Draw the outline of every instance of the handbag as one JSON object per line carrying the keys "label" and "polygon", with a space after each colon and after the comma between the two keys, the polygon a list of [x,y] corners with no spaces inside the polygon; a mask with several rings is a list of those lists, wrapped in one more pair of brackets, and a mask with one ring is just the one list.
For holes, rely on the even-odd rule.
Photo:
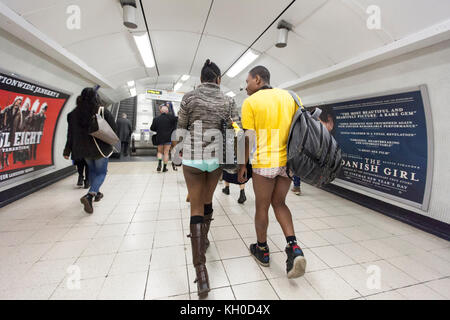
{"label": "handbag", "polygon": [[[89,133],[93,138],[97,148],[101,155],[105,158],[109,158],[112,154],[114,152],[115,146],[120,140],[114,131],[107,122],[104,118],[104,107],[100,107],[98,111],[93,120],[92,127],[93,130]],[[114,147],[112,152],[107,156],[103,153],[97,142],[97,138],[104,142]]]}
{"label": "handbag", "polygon": [[152,135],[152,143],[154,146],[158,146],[158,141],[157,134],[153,134],[155,135]]}

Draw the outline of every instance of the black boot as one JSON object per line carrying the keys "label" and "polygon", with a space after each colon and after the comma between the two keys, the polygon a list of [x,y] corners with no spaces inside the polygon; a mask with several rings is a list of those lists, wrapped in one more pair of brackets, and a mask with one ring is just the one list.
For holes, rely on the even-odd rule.
{"label": "black boot", "polygon": [[222,189],[222,192],[227,195],[230,195],[230,191],[229,186],[226,186],[226,187]]}
{"label": "black boot", "polygon": [[168,172],[167,165],[168,164],[164,164],[163,169],[163,173]]}
{"label": "black boot", "polygon": [[240,196],[238,200],[238,203],[241,204],[245,203],[245,202],[247,199],[245,194],[245,190],[241,190],[240,192]]}
{"label": "black boot", "polygon": [[77,186],[82,187],[83,187],[83,176],[81,175],[79,175],[78,179]]}
{"label": "black boot", "polygon": [[104,196],[101,192],[97,192],[97,193],[94,199],[95,202],[99,202]]}
{"label": "black boot", "polygon": [[157,172],[161,172],[162,167],[162,163],[160,159],[159,161],[157,169]]}
{"label": "black boot", "polygon": [[90,187],[90,183],[88,179],[85,179],[84,182],[84,189],[89,189]]}
{"label": "black boot", "polygon": [[93,195],[88,193],[80,199],[80,202],[84,205],[84,209],[86,213],[92,214],[93,212],[93,207],[92,202],[94,197]]}

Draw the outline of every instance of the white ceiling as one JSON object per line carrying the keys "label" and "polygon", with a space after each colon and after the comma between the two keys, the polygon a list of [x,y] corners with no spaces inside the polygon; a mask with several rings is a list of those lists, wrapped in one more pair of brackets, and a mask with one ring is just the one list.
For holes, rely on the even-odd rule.
{"label": "white ceiling", "polygon": [[[185,73],[192,76],[179,91],[187,91],[199,83],[200,70],[207,57],[217,63],[224,72],[292,1],[286,0],[214,0],[211,7],[212,0],[142,0],[149,27],[159,73],[156,68],[146,69],[132,38],[132,33],[146,31],[138,0],[138,30],[130,30],[122,25],[122,10],[118,0],[0,0],[11,9],[105,78],[113,87],[103,91],[115,100],[128,96],[126,84],[128,80],[136,80],[138,92],[142,92],[146,89],[172,89],[174,83]],[[394,42],[450,18],[450,0],[297,0],[281,17],[295,26],[289,34],[288,48],[279,49],[274,46],[277,38],[276,22],[254,45],[253,49],[262,55],[250,67],[233,79],[223,76],[223,90],[233,90],[241,100],[246,92],[238,90],[245,85],[246,71],[258,63],[267,66],[272,74],[272,84],[276,86],[314,73]],[[366,25],[367,15],[366,10],[369,5],[377,5],[381,8],[382,30],[369,30]],[[81,30],[70,30],[66,28],[67,6],[76,4],[81,8]]]}

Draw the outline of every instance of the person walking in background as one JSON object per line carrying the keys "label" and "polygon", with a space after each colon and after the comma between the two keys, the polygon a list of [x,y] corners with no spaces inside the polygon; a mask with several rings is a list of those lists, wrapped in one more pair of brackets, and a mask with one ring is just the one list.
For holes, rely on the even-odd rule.
{"label": "person walking in background", "polygon": [[129,147],[131,139],[132,130],[132,126],[131,121],[127,119],[127,114],[123,113],[122,113],[121,117],[117,121],[118,135],[121,142],[121,156],[127,157],[128,155]]}
{"label": "person walking in background", "polygon": [[[239,204],[243,204],[246,202],[247,198],[245,192],[245,187],[248,180],[242,183],[238,181],[238,174],[231,174],[224,170],[222,176],[223,181],[225,186],[222,190],[222,192],[226,195],[230,195],[230,184],[234,184],[239,185],[240,189],[240,195],[238,201]],[[247,165],[247,179],[250,179],[252,170],[251,165]]]}
{"label": "person walking in background", "polygon": [[205,265],[206,261],[205,253],[209,245],[208,234],[213,214],[213,195],[222,172],[220,165],[219,156],[216,152],[224,147],[218,139],[205,139],[206,133],[212,130],[221,134],[222,121],[227,120],[239,122],[239,116],[234,99],[225,95],[220,89],[221,73],[219,67],[208,59],[203,66],[201,73],[201,84],[194,90],[184,95],[178,115],[178,129],[182,129],[191,138],[183,137],[183,171],[189,195],[191,216],[190,225],[193,264],[196,270],[196,279],[199,297],[205,297],[210,290],[208,273]]}
{"label": "person walking in background", "polygon": [[301,181],[300,177],[295,176],[293,177],[294,183],[294,185],[291,191],[295,194],[299,196],[301,195]]}
{"label": "person walking in background", "polygon": [[[270,264],[270,254],[267,242],[268,215],[269,207],[272,205],[276,218],[280,225],[286,238],[287,244],[285,251],[287,255],[287,278],[296,278],[301,276],[305,273],[306,263],[303,252],[297,243],[291,213],[285,202],[291,183],[286,171],[287,159],[287,142],[293,117],[298,109],[298,107],[289,92],[281,89],[273,89],[270,85],[270,73],[268,69],[262,66],[257,66],[250,71],[247,80],[247,92],[250,97],[244,101],[242,109],[242,122],[244,130],[251,130],[256,136],[257,141],[256,154],[252,163],[253,169],[253,184],[255,196],[256,211],[255,216],[255,226],[257,237],[257,243],[250,245],[250,252],[258,263],[267,268]],[[247,170],[246,165],[240,165],[239,174],[239,181],[245,181]],[[246,145],[245,155],[247,160],[249,156],[249,146]]]}
{"label": "person walking in background", "polygon": [[[158,151],[157,155],[158,159],[158,164],[157,171],[161,173],[161,167],[163,172],[168,172],[167,165],[169,161],[169,153],[172,146],[172,133],[176,128],[177,122],[177,118],[173,115],[169,113],[169,108],[165,104],[160,106],[160,115],[153,120],[150,130],[156,132],[156,142],[158,146]],[[162,167],[162,161],[164,161],[164,166]]]}
{"label": "person walking in background", "polygon": [[[114,147],[98,139],[94,139],[89,133],[92,122],[98,112],[101,105],[100,99],[95,89],[91,88],[85,88],[77,99],[76,103],[76,107],[68,116],[68,127],[67,142],[63,154],[65,159],[69,159],[69,155],[74,159],[84,159],[88,165],[89,169],[89,180],[91,185],[88,193],[80,199],[86,212],[92,214],[94,210],[93,207],[93,199],[97,202],[101,200],[104,195],[99,191],[107,175],[108,161],[104,156],[112,153]],[[112,129],[117,133],[117,128],[115,120],[111,113],[105,107],[104,112],[104,118]]]}
{"label": "person walking in background", "polygon": [[78,176],[79,174],[78,179],[77,186],[81,188],[82,187],[87,190],[90,186],[89,179],[89,168],[85,160],[84,159],[80,159],[74,160],[72,159],[77,168]]}

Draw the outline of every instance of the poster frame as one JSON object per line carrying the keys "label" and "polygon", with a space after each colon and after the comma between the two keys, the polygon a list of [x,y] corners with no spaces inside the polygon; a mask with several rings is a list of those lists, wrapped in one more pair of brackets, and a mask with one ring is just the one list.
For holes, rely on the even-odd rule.
{"label": "poster frame", "polygon": [[406,205],[428,212],[429,209],[434,170],[434,130],[432,113],[428,87],[425,83],[420,85],[402,88],[364,95],[352,96],[348,98],[344,98],[325,101],[317,103],[309,103],[304,105],[305,108],[320,107],[325,105],[341,103],[355,100],[368,99],[391,95],[401,94],[414,91],[420,91],[423,102],[426,126],[427,126],[427,146],[428,148],[427,169],[426,173],[427,177],[425,184],[424,196],[423,201],[421,204],[386,193],[337,178],[332,184],[340,186],[351,186],[353,191],[361,193],[359,190],[365,191],[365,193],[374,195],[399,202]]}
{"label": "poster frame", "polygon": [[33,180],[38,177],[47,173],[51,173],[55,168],[55,140],[57,131],[59,124],[60,118],[67,104],[72,97],[73,93],[69,91],[55,87],[44,82],[38,81],[31,78],[18,73],[13,72],[4,68],[0,67],[0,73],[16,78],[20,80],[32,83],[45,88],[50,89],[54,91],[60,92],[69,96],[65,103],[63,104],[56,120],[55,126],[52,139],[52,164],[47,166],[43,168],[24,175],[19,176],[0,183],[0,190],[6,190],[6,187],[10,185],[15,185],[18,183],[23,182],[25,183]]}

